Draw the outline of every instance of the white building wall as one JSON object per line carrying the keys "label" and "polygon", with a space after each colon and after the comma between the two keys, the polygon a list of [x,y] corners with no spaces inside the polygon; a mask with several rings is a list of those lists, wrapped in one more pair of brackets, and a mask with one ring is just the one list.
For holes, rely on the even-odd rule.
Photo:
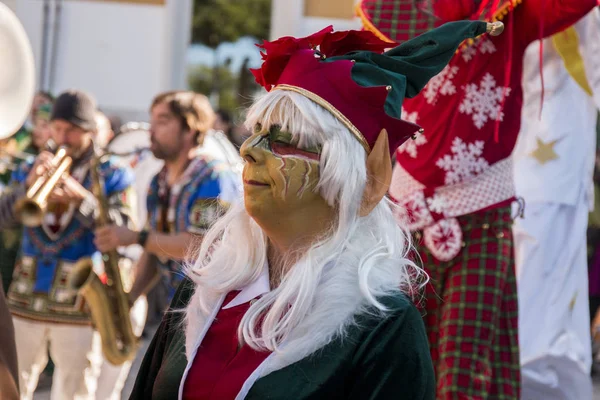
{"label": "white building wall", "polygon": [[[161,91],[186,87],[186,53],[190,39],[192,8],[192,0],[166,0],[164,4],[139,4],[122,1],[80,0],[58,1],[62,6],[59,18],[54,13],[57,0],[50,1],[49,28],[45,36],[43,23],[44,9],[44,0],[12,0],[10,4],[25,27],[33,47],[38,75],[38,88],[48,90],[56,94],[68,88],[76,88],[88,91],[95,96],[101,108],[110,114],[117,114],[126,119],[147,119],[147,109],[152,98]],[[44,35],[47,41],[47,56],[45,63],[42,59]],[[53,50],[57,52],[54,73],[50,74]],[[43,82],[41,74],[44,69],[46,73]],[[52,42],[57,31],[56,43]]]}
{"label": "white building wall", "polygon": [[17,0],[0,0],[0,3],[2,3],[6,5],[14,12],[16,11],[16,4]]}
{"label": "white building wall", "polygon": [[[310,17],[305,15],[305,0],[272,0],[271,40],[284,36],[304,37],[316,32],[332,24],[335,30],[342,30],[361,29],[360,19],[356,17],[352,18],[336,18]],[[349,10],[342,10],[341,14],[347,15]],[[358,0],[353,3],[358,4]]]}

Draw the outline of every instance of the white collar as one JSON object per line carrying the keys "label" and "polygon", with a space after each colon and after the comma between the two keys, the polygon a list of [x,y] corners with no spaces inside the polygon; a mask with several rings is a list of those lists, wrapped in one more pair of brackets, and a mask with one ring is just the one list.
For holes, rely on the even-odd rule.
{"label": "white collar", "polygon": [[262,271],[260,276],[256,280],[244,287],[238,295],[230,302],[222,308],[225,309],[231,308],[245,303],[262,295],[271,291],[270,285],[268,264],[265,264]]}

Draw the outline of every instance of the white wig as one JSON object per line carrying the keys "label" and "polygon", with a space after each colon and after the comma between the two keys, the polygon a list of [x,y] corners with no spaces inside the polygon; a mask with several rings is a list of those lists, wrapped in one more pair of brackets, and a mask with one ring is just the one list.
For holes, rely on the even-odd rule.
{"label": "white wig", "polygon": [[[411,235],[396,222],[392,210],[396,205],[385,197],[366,217],[359,217],[359,208],[367,180],[366,152],[357,139],[332,114],[302,95],[290,91],[275,90],[258,99],[248,112],[246,124],[250,130],[259,123],[264,131],[275,125],[280,125],[282,129],[293,134],[299,145],[321,145],[320,176],[316,190],[337,212],[337,220],[331,228],[330,234],[303,250],[302,255],[289,269],[278,287],[252,304],[240,323],[239,339],[257,350],[279,351],[281,344],[299,324],[314,312],[320,289],[327,284],[328,291],[345,290],[350,286],[355,287],[360,301],[357,312],[387,312],[377,298],[402,292],[411,297],[418,293],[427,278],[423,270],[408,259]],[[189,267],[188,275],[198,285],[197,290],[226,293],[246,286],[259,277],[267,260],[268,237],[247,213],[241,203],[232,207],[211,229],[204,237],[194,265]],[[326,274],[334,269],[342,273],[344,282],[329,281]],[[202,304],[202,298],[200,306],[205,314],[210,312],[208,303]],[[347,327],[340,327],[336,333],[343,335]]]}

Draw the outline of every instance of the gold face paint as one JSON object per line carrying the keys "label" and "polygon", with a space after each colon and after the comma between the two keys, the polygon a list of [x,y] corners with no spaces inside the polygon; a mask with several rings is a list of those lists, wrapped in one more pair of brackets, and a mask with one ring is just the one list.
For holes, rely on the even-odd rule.
{"label": "gold face paint", "polygon": [[279,126],[273,126],[266,132],[258,125],[254,133],[242,146],[240,153],[247,161],[243,171],[244,187],[244,198],[247,211],[256,219],[277,218],[283,214],[298,213],[304,213],[308,223],[310,223],[310,213],[318,208],[330,207],[315,189],[319,180],[319,163],[321,150],[320,146],[299,146],[294,142],[292,133],[282,131]]}

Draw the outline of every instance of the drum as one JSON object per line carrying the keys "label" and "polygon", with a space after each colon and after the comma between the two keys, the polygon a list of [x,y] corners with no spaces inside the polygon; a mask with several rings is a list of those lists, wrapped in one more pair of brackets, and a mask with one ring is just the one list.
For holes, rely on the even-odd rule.
{"label": "drum", "polygon": [[121,157],[126,163],[132,167],[135,177],[135,181],[134,186],[137,198],[137,223],[139,227],[144,226],[147,218],[146,200],[148,189],[152,179],[161,169],[163,165],[163,161],[155,158],[149,149],[150,147],[149,125],[145,123],[139,123],[136,122],[123,125],[119,130],[119,134],[112,139],[107,146],[107,150],[112,153],[123,154],[128,154]]}
{"label": "drum", "polygon": [[210,130],[205,134],[203,144],[202,146],[198,147],[197,154],[208,156],[227,163],[234,171],[241,174],[243,167],[243,161],[238,150],[229,140],[223,132],[214,130]]}

